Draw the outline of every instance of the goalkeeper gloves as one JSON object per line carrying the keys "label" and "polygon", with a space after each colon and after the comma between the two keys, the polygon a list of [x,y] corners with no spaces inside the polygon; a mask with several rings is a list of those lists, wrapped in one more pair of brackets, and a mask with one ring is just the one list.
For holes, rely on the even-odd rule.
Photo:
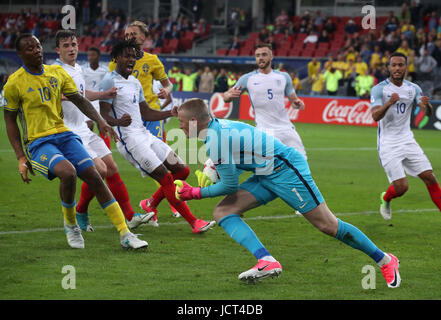
{"label": "goalkeeper gloves", "polygon": [[205,174],[201,171],[200,170],[196,170],[195,173],[196,176],[198,181],[198,186],[201,187],[207,187],[213,185],[213,181]]}
{"label": "goalkeeper gloves", "polygon": [[176,185],[175,194],[176,198],[181,201],[185,201],[195,199],[201,199],[201,188],[197,187],[193,187],[184,181],[180,180],[175,180],[174,183]]}

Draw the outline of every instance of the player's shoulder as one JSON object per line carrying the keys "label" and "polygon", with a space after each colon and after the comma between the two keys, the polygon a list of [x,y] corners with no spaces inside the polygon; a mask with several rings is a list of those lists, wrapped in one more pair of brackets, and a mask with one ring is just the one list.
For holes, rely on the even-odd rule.
{"label": "player's shoulder", "polygon": [[18,69],[9,76],[7,81],[5,85],[10,85],[16,82],[21,78],[22,80],[22,76],[26,73],[26,70],[23,68],[25,67],[21,67]]}
{"label": "player's shoulder", "polygon": [[373,85],[372,90],[382,90],[386,87],[390,85],[392,83],[387,79],[385,79],[374,86]]}
{"label": "player's shoulder", "polygon": [[421,90],[421,89],[418,84],[412,82],[407,80],[403,80],[403,84],[407,86],[408,87],[409,87],[413,88],[417,90]]}

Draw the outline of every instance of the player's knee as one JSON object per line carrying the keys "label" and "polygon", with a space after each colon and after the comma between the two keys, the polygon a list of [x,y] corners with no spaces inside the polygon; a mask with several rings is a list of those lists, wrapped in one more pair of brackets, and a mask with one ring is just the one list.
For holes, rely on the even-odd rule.
{"label": "player's knee", "polygon": [[75,184],[76,182],[76,178],[77,176],[75,168],[71,167],[73,168],[67,168],[60,173],[59,176],[60,180],[61,180],[65,183]]}
{"label": "player's knee", "polygon": [[109,163],[107,163],[106,168],[106,173],[105,177],[110,177],[114,175],[118,172],[118,168],[117,164],[113,161]]}
{"label": "player's knee", "polygon": [[328,222],[323,222],[316,225],[316,226],[318,230],[327,235],[333,236],[337,233],[338,225],[337,227],[333,224]]}

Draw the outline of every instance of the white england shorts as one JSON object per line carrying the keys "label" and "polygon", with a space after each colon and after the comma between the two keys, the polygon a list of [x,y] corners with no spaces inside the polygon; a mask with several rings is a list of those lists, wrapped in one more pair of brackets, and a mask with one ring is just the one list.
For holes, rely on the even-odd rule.
{"label": "white england shorts", "polygon": [[423,172],[428,170],[432,170],[431,164],[424,152],[415,140],[405,144],[393,145],[380,145],[379,154],[381,163],[385,171],[390,183],[401,178],[405,178],[407,174],[411,176],[416,177]]}
{"label": "white england shorts", "polygon": [[92,159],[98,158],[102,158],[112,153],[107,146],[102,138],[90,130],[88,129],[86,130],[81,130],[81,132],[76,132],[80,137],[87,152],[88,152]]}
{"label": "white england shorts", "polygon": [[151,134],[151,133],[144,129],[143,131],[133,133],[121,139],[116,145],[122,156],[141,172],[142,177],[148,176],[166,160],[168,156],[173,150],[165,143]]}
{"label": "white england shorts", "polygon": [[278,139],[284,144],[288,146],[293,147],[298,151],[307,159],[307,157],[305,149],[301,139],[299,135],[296,130],[292,127],[287,127],[287,128],[283,130],[265,129],[257,127],[259,129],[269,134],[270,134]]}

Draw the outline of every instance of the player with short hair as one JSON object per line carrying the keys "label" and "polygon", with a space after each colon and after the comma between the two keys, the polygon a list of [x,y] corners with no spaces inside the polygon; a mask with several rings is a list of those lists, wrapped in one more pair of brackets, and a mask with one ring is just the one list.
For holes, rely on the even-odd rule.
{"label": "player with short hair", "polygon": [[295,148],[306,158],[306,152],[302,141],[289,117],[285,107],[284,97],[287,96],[293,107],[297,109],[304,110],[305,106],[302,100],[298,98],[292,84],[292,80],[288,73],[272,69],[272,65],[273,57],[271,44],[262,43],[257,45],[254,52],[257,69],[240,77],[234,86],[224,93],[224,98],[225,102],[230,102],[231,100],[240,96],[244,90],[248,91],[249,96],[255,115],[255,122],[257,128],[274,136],[279,139],[282,143]]}
{"label": "player with short hair", "polygon": [[[335,217],[326,204],[312,177],[306,160],[297,149],[285,145],[275,138],[245,123],[227,120],[219,120],[210,116],[207,106],[201,99],[189,99],[178,108],[179,125],[188,138],[195,138],[189,134],[193,131],[199,139],[203,139],[208,157],[213,160],[220,179],[216,184],[206,187],[192,187],[183,181],[176,181],[176,197],[182,200],[200,199],[225,195],[226,197],[218,203],[214,210],[214,218],[230,237],[250,251],[258,261],[253,268],[240,274],[239,279],[247,281],[253,281],[280,274],[282,270],[282,266],[263,245],[250,227],[241,219],[241,215],[251,209],[267,203],[279,197],[291,207],[301,212],[306,219],[319,230],[368,255],[379,265],[389,287],[399,287],[401,280],[398,270],[399,264],[397,258],[380,250],[372,241],[357,228]],[[239,175],[242,170],[255,173],[247,180],[239,185]],[[196,130],[189,130],[192,124]]]}
{"label": "player with short hair", "polygon": [[[135,213],[132,207],[126,187],[118,172],[118,167],[113,159],[111,151],[103,140],[99,136],[89,129],[86,123],[86,117],[69,101],[62,101],[62,106],[65,124],[75,133],[80,136],[86,150],[90,155],[93,160],[98,171],[107,183],[109,188],[118,202],[127,220],[127,224],[131,229],[135,229],[140,225],[148,222],[154,215],[150,213],[146,214]],[[59,30],[56,34],[55,38],[56,42],[56,52],[60,55],[55,63],[61,66],[72,78],[80,90],[79,93],[93,101],[105,98],[113,98],[116,94],[116,88],[114,87],[102,92],[87,90],[82,69],[76,62],[78,51],[77,39],[75,33],[70,30]],[[92,189],[86,183],[82,183],[80,198],[76,207],[78,223],[83,230],[88,231],[94,231],[90,223],[88,211],[89,204],[95,195]],[[120,121],[128,121],[126,118]]]}
{"label": "player with short hair", "polygon": [[[160,201],[165,198],[172,204],[190,225],[194,233],[201,233],[209,230],[215,225],[215,221],[205,221],[194,216],[185,202],[178,201],[174,195],[175,190],[174,179],[186,179],[190,172],[189,168],[167,144],[153,136],[144,126],[143,119],[151,121],[162,120],[176,114],[176,110],[166,111],[160,111],[151,109],[145,100],[142,85],[132,74],[136,61],[136,53],[139,47],[134,40],[127,41],[123,40],[114,46],[111,53],[111,57],[116,64],[115,70],[105,76],[100,89],[104,91],[115,86],[119,88],[115,99],[100,99],[100,108],[102,116],[108,121],[110,125],[115,126],[120,139],[117,144],[117,148],[124,158],[140,171],[143,177],[149,176],[159,182],[160,187],[152,198],[156,201],[150,205],[154,212]],[[130,119],[130,122],[120,122],[122,118]]]}
{"label": "player with short hair", "polygon": [[[149,34],[149,30],[143,21],[135,20],[126,27],[124,36],[126,41],[132,39],[138,44],[136,63],[133,70],[133,75],[142,84],[145,99],[150,108],[156,110],[161,110],[159,99],[167,99],[173,89],[173,85],[169,80],[162,63],[159,59],[157,55],[148,53],[143,51],[142,47]],[[146,121],[144,118],[144,125],[151,134],[162,140],[164,132],[164,123],[162,120],[158,121]],[[155,215],[148,223],[156,227],[159,226],[156,207],[150,207],[149,204],[156,203],[155,199],[150,198],[140,201],[140,207],[147,212],[155,211]],[[153,80],[159,81],[162,86],[156,94],[153,89]],[[109,65],[109,71],[114,71],[116,64],[112,60]]]}
{"label": "player with short hair", "polygon": [[432,107],[427,96],[423,96],[421,88],[414,83],[404,80],[407,70],[407,56],[401,53],[396,52],[390,55],[388,64],[389,78],[374,86],[371,91],[371,106],[373,119],[378,122],[377,143],[380,162],[384,169],[390,184],[387,190],[381,194],[380,212],[384,219],[390,220],[392,215],[391,208],[391,200],[406,193],[408,189],[406,174],[420,178],[425,184],[433,201],[441,212],[441,189],[435,177],[429,160],[415,139],[410,127],[412,106],[419,106],[430,116],[432,111]]}
{"label": "player with short hair", "polygon": [[[107,68],[100,63],[101,51],[96,47],[93,46],[88,48],[87,55],[88,61],[87,65],[82,66],[83,75],[85,82],[85,86],[86,90],[98,92],[99,90],[99,86],[104,76],[107,72]],[[99,100],[90,101],[96,109],[99,113]],[[109,137],[100,136],[104,139],[106,144],[109,149],[111,148],[110,141]],[[93,121],[87,120],[85,121],[93,132]]]}
{"label": "player with short hair", "polygon": [[[18,170],[24,182],[29,184],[28,171],[34,175],[33,168],[52,181],[57,176],[60,180],[60,195],[65,228],[68,244],[73,248],[84,248],[84,240],[77,222],[75,212],[75,193],[77,176],[87,183],[96,195],[98,201],[120,234],[120,243],[123,248],[138,248],[147,247],[147,242],[139,239],[130,231],[125,222],[124,216],[119,205],[97,171],[91,158],[85,149],[79,136],[72,132],[63,121],[63,111],[61,105],[62,94],[87,116],[97,123],[99,130],[105,134],[110,134],[118,140],[116,133],[87,100],[78,91],[76,84],[64,69],[57,65],[43,65],[43,50],[39,40],[31,34],[22,34],[17,37],[16,44],[17,53],[23,62],[23,66],[10,76],[4,88],[4,95],[6,102],[4,109],[4,116],[8,138],[18,160]],[[26,154],[23,150],[20,131],[17,122],[18,114],[20,117]]]}

